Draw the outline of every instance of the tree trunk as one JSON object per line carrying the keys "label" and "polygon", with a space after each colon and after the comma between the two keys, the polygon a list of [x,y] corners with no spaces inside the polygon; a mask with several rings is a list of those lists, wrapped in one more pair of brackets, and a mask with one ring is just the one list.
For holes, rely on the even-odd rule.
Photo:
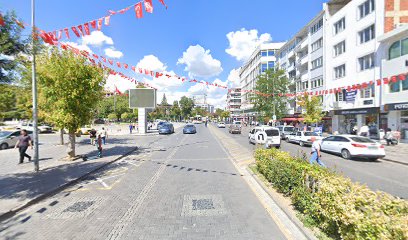
{"label": "tree trunk", "polygon": [[62,129],[60,129],[60,145],[64,145],[64,130]]}
{"label": "tree trunk", "polygon": [[69,134],[69,142],[67,150],[67,153],[70,158],[74,158],[75,156],[75,132],[70,131]]}

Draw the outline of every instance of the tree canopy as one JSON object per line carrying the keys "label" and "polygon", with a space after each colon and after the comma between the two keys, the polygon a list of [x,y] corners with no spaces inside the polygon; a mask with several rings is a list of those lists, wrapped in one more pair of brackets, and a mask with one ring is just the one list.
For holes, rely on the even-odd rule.
{"label": "tree canopy", "polygon": [[184,96],[180,99],[179,103],[181,108],[181,113],[184,118],[191,116],[193,107],[194,107],[194,103],[192,99],[185,96]]}
{"label": "tree canopy", "polygon": [[320,122],[322,119],[324,115],[324,113],[322,113],[322,105],[321,100],[319,96],[313,96],[305,95],[298,98],[298,105],[302,107],[303,111],[302,117],[304,118],[304,122],[309,124],[316,123]]}

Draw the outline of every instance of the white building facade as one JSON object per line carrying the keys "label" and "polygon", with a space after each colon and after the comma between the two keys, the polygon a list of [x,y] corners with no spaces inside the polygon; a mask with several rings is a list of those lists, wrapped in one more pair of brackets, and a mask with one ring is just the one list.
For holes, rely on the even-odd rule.
{"label": "white building facade", "polygon": [[240,113],[241,109],[241,88],[230,88],[227,94],[227,109],[230,113],[231,118],[237,119],[241,119]]}
{"label": "white building facade", "polygon": [[240,77],[240,85],[242,93],[241,102],[241,116],[250,122],[250,118],[252,118],[257,114],[253,107],[251,100],[253,93],[247,92],[255,90],[257,77],[268,69],[275,67],[276,59],[276,53],[285,43],[268,43],[259,45],[244,66],[242,66],[239,73]]}

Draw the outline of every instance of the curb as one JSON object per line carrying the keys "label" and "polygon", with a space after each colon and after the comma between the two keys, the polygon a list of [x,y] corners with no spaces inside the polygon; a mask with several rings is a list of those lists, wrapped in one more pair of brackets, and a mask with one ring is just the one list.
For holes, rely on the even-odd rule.
{"label": "curb", "polygon": [[403,162],[389,159],[385,158],[380,159],[382,160],[395,163],[408,166],[408,163]]}
{"label": "curb", "polygon": [[135,151],[139,149],[139,147],[135,147],[135,148],[131,150],[119,157],[103,164],[100,166],[81,176],[62,185],[57,187],[54,189],[48,192],[42,194],[21,205],[20,206],[13,209],[0,215],[0,222],[2,222],[12,217],[21,211],[37,203],[58,193],[65,189],[78,183],[94,173],[111,164],[129,155]]}

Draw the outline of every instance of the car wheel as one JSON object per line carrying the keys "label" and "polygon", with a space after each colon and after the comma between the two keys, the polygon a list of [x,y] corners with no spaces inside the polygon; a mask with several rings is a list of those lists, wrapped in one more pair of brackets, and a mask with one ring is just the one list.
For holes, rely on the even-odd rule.
{"label": "car wheel", "polygon": [[350,153],[347,149],[343,149],[341,152],[342,157],[345,159],[350,159],[351,158],[351,154]]}
{"label": "car wheel", "polygon": [[369,158],[369,161],[373,161],[373,162],[378,160],[378,158]]}
{"label": "car wheel", "polygon": [[0,149],[3,150],[8,148],[9,147],[7,143],[4,143],[0,145]]}
{"label": "car wheel", "polygon": [[301,147],[304,147],[304,142],[302,141],[300,141],[299,144]]}

